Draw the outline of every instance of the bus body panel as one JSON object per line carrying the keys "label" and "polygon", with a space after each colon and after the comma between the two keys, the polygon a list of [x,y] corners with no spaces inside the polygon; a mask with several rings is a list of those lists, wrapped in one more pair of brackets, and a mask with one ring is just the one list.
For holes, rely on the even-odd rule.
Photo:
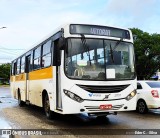
{"label": "bus body panel", "polygon": [[[65,74],[63,74],[64,71],[62,71],[62,82],[61,83],[63,84],[62,89],[63,108],[63,114],[70,114],[83,113],[79,110],[81,109],[85,109],[84,113],[85,111],[86,113],[97,112],[103,112],[120,111],[135,110],[136,108],[136,100],[137,96],[136,96],[132,99],[128,101],[124,99],[130,94],[130,93],[136,89],[136,78],[135,80],[119,81],[89,81],[75,80],[71,80],[66,77]],[[78,85],[91,86],[89,85],[102,87],[105,86],[115,86],[128,85],[128,87],[122,91],[115,93],[99,93],[101,92],[90,94],[92,93],[83,89],[76,85]],[[86,99],[81,103],[79,103],[68,97],[64,94],[64,89],[69,91],[79,96],[83,99]],[[104,104],[112,104],[113,107],[118,106],[123,106],[116,110],[101,110],[100,111],[99,106]],[[95,107],[97,111],[88,110],[87,111],[86,106]],[[108,99],[104,100],[103,99],[107,96],[109,95]],[[123,108],[127,106],[127,110]],[[71,107],[73,108],[68,108]]]}
{"label": "bus body panel", "polygon": [[[135,110],[136,108],[136,98],[137,100],[136,96],[134,97],[129,101],[126,101],[125,99],[113,101],[85,101],[82,103],[78,103],[75,101],[67,97],[64,98],[65,103],[64,106],[63,110],[63,114],[70,114],[87,113],[92,113],[107,112],[111,112],[128,111]],[[102,105],[112,105],[112,108],[107,110],[104,110],[100,109],[101,104]],[[82,110],[84,111],[81,111]]]}
{"label": "bus body panel", "polygon": [[11,76],[10,79],[10,89],[12,97],[14,97],[16,100],[16,96],[15,85],[15,76]]}
{"label": "bus body panel", "polygon": [[[31,104],[36,105],[41,107],[43,106],[42,101],[42,93],[45,89],[47,93],[48,93],[50,101],[51,106],[51,110],[53,110],[53,112],[55,108],[54,105],[55,105],[54,100],[56,89],[56,82],[55,78],[56,75],[53,76],[53,74],[57,73],[55,71],[55,67],[51,66],[51,67],[43,69],[44,70],[40,70],[34,71],[29,73],[29,80],[27,80],[27,84],[26,82],[25,79],[26,74],[22,74],[14,76],[11,76],[11,92],[13,97],[17,99],[18,99],[18,93],[17,95],[18,89],[19,89],[21,96],[21,100],[25,102],[26,102],[27,99]],[[29,93],[27,94],[26,90],[26,83],[28,87],[29,90],[28,91]],[[14,80],[15,78],[15,82]]]}
{"label": "bus body panel", "polygon": [[46,92],[50,93],[52,92],[51,88],[53,87],[52,85],[52,81],[50,81],[54,78],[53,76],[52,67],[48,67],[50,68],[45,68],[40,70],[36,70],[29,73],[29,97],[28,101],[29,100],[31,104],[37,105],[42,107],[42,93],[45,89],[46,91]]}
{"label": "bus body panel", "polygon": [[18,99],[18,92],[20,92],[21,96],[21,100],[24,101],[26,100],[26,82],[25,77],[26,79],[26,75],[24,72],[23,74],[19,74],[15,76],[11,76],[10,81],[11,79],[11,92],[13,97],[17,99]]}

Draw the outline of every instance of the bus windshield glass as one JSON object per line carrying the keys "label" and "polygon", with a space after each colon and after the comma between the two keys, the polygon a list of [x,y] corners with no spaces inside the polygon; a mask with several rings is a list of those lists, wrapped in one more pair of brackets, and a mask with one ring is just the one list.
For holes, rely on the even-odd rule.
{"label": "bus windshield glass", "polygon": [[134,57],[134,53],[133,44],[122,41],[119,42],[114,40],[94,39],[89,39],[85,38],[84,37],[85,41],[80,38],[69,38],[67,43],[67,47],[65,50],[65,72],[67,76],[68,77],[72,79],[89,80],[122,80],[133,79],[135,78]]}

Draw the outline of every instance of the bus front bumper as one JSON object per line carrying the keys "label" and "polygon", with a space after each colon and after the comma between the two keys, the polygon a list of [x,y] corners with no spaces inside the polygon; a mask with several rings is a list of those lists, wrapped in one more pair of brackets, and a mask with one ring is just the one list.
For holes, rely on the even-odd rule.
{"label": "bus front bumper", "polygon": [[106,112],[110,112],[127,111],[136,110],[136,108],[137,96],[134,97],[130,100],[128,101],[125,99],[116,100],[112,101],[93,101],[85,100],[81,103],[76,102],[71,99],[66,97],[65,99],[65,103],[67,103],[62,105],[64,105],[63,108],[63,114],[70,114],[87,113],[93,113]]}

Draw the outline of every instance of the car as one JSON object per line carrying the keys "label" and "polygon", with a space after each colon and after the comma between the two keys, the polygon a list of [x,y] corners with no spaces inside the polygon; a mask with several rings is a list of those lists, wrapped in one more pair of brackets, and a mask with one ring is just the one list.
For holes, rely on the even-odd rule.
{"label": "car", "polygon": [[142,114],[147,113],[149,109],[160,109],[160,81],[151,81],[145,80],[143,81],[137,81],[137,106],[136,110],[140,113]]}

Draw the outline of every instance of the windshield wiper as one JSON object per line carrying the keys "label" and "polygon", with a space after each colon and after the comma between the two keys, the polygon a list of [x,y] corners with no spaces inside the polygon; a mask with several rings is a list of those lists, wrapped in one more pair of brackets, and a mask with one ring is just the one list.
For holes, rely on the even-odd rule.
{"label": "windshield wiper", "polygon": [[119,42],[118,40],[113,49],[114,52],[115,50],[123,40],[123,38],[120,38]]}
{"label": "windshield wiper", "polygon": [[114,62],[113,50],[110,42],[110,53],[113,64]]}
{"label": "windshield wiper", "polygon": [[89,47],[87,45],[85,37],[82,33],[81,35],[81,39],[84,50],[85,52],[86,50],[87,56],[89,57],[90,67],[91,65],[91,61],[90,56]]}
{"label": "windshield wiper", "polygon": [[113,53],[119,45],[123,40],[123,38],[122,38],[118,41],[117,42],[112,50],[111,42],[110,45],[110,52],[112,61],[114,64],[114,58]]}

